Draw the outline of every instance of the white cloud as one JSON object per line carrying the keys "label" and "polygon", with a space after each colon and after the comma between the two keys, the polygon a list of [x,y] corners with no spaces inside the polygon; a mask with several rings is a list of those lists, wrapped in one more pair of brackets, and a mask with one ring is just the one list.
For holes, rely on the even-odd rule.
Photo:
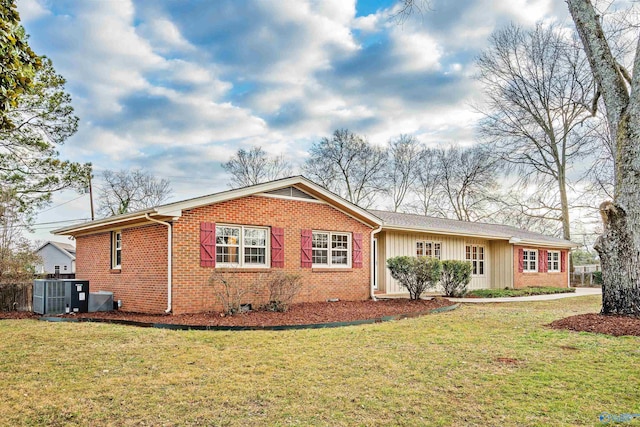
{"label": "white cloud", "polygon": [[395,53],[398,59],[397,70],[404,72],[414,72],[421,71],[436,70],[440,68],[441,48],[436,40],[428,34],[419,32],[412,32],[404,31],[402,27],[394,27],[391,32]]}
{"label": "white cloud", "polygon": [[50,14],[50,11],[43,6],[38,0],[21,0],[19,3],[19,7],[20,19],[23,24],[28,22],[37,20],[46,16]]}
{"label": "white cloud", "polygon": [[358,17],[354,20],[352,27],[357,30],[360,30],[366,33],[372,33],[378,31],[378,27],[380,20],[380,16],[377,14],[371,14],[366,16]]}
{"label": "white cloud", "polygon": [[147,22],[145,22],[138,26],[136,31],[149,41],[157,52],[164,53],[168,53],[174,51],[194,51],[196,48],[185,39],[176,25],[166,18],[152,18]]}

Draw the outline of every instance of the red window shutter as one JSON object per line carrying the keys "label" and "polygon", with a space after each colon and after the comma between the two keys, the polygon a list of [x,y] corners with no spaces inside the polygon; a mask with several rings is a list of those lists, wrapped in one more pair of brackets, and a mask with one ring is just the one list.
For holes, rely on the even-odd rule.
{"label": "red window shutter", "polygon": [[271,268],[284,268],[284,228],[272,227],[271,230]]}
{"label": "red window shutter", "polygon": [[215,223],[203,222],[200,225],[200,263],[201,267],[215,267],[216,259],[216,227]]}
{"label": "red window shutter", "polygon": [[567,252],[565,251],[561,251],[561,272],[566,272],[566,262]]}
{"label": "red window shutter", "polygon": [[540,263],[540,272],[544,273],[548,271],[548,258],[547,251],[545,250],[539,250],[539,254],[540,260],[539,265]]}
{"label": "red window shutter", "polygon": [[312,230],[304,229],[301,232],[301,268],[312,268]]}
{"label": "red window shutter", "polygon": [[354,233],[352,241],[353,241],[352,254],[352,264],[353,268],[362,268],[363,264],[362,247],[362,241],[363,235],[360,233]]}
{"label": "red window shutter", "polygon": [[522,273],[524,270],[524,262],[523,257],[524,251],[521,247],[519,250],[518,248],[518,272]]}

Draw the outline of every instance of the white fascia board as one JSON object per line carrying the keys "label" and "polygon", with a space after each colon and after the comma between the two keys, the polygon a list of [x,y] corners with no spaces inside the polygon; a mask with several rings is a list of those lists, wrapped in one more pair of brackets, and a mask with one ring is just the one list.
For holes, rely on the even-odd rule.
{"label": "white fascia board", "polygon": [[[333,205],[340,207],[343,212],[353,212],[360,216],[377,225],[380,225],[382,221],[377,217],[360,207],[339,197],[301,176],[297,176],[280,180],[274,181],[234,190],[227,191],[184,201],[169,204],[156,208],[157,213],[163,215],[167,215],[171,212],[181,211],[249,196],[267,192],[291,186],[295,186],[304,191],[304,187],[307,187],[331,201]],[[307,191],[304,192],[316,197]]]}
{"label": "white fascia board", "polygon": [[560,242],[556,243],[550,242],[531,240],[523,240],[516,245],[520,246],[528,246],[545,247],[565,249],[570,249],[575,248],[581,246],[573,242],[562,243]]}
{"label": "white fascia board", "polygon": [[[448,235],[460,237],[470,237],[491,240],[502,240],[507,241],[512,244],[513,236],[501,236],[486,234],[455,232],[448,230],[427,228],[425,227],[406,227],[383,225],[383,230],[416,232],[427,233],[442,235]],[[568,242],[567,244],[559,242],[558,243],[542,241],[520,239],[517,245],[531,245],[547,247],[562,248],[571,248],[579,246],[573,242]]]}
{"label": "white fascia board", "polygon": [[223,192],[159,206],[154,208],[95,221],[87,222],[78,225],[61,228],[52,231],[53,234],[60,235],[89,231],[95,228],[118,224],[122,222],[140,219],[145,219],[145,214],[167,216],[175,219],[181,217],[183,211],[226,201],[258,194],[290,186],[303,187],[299,188],[304,192],[305,187],[327,199],[335,207],[341,211],[353,217],[352,213],[365,219],[376,225],[382,225],[382,220],[360,207],[336,195],[301,176],[296,176],[252,186]]}
{"label": "white fascia board", "polygon": [[156,210],[159,213],[181,211],[186,210],[230,200],[244,197],[259,193],[293,185],[299,182],[301,178],[294,177],[238,189],[231,190],[191,199],[172,203],[157,207]]}
{"label": "white fascia board", "polygon": [[86,222],[76,225],[62,228],[51,231],[52,234],[57,235],[66,235],[71,233],[69,232],[78,232],[106,226],[122,222],[145,218],[145,213],[153,213],[154,209],[148,209],[150,210],[128,214],[120,215],[113,217],[106,218],[101,220]]}

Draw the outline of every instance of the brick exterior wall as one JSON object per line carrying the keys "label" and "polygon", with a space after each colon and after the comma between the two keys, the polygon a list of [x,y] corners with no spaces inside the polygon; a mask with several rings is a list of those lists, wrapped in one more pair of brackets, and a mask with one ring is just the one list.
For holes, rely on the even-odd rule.
{"label": "brick exterior wall", "polygon": [[[265,273],[279,271],[301,275],[303,286],[295,302],[313,302],[336,298],[343,300],[364,300],[370,298],[370,238],[371,228],[326,204],[256,196],[250,196],[182,212],[183,216],[173,223],[173,279],[172,306],[175,314],[218,310],[222,308],[208,282],[214,270],[246,285],[263,277]],[[77,253],[77,278],[90,280],[90,291],[106,290],[114,292],[114,299],[123,301],[122,311],[161,313],[167,308],[167,227],[157,224],[122,230],[122,267],[120,272],[110,269],[111,232],[78,237],[76,241]],[[284,228],[284,268],[248,269],[225,269],[200,266],[200,222]],[[362,233],[362,268],[336,269],[321,269],[301,268],[301,229]],[[247,298],[242,302],[257,305],[266,302],[266,294]]]}
{"label": "brick exterior wall", "polygon": [[[519,272],[519,249],[534,249],[536,250],[548,248],[542,248],[527,246],[513,246],[514,253],[514,266],[514,288],[523,288],[533,286],[568,287],[568,275],[566,270],[563,272],[548,272],[544,273],[536,272]],[[569,261],[568,250],[558,250],[562,253],[565,253],[566,261],[567,262],[566,269],[568,270],[569,266],[568,263]],[[547,249],[551,251],[556,249]]]}
{"label": "brick exterior wall", "polygon": [[[183,212],[183,216],[174,223],[174,266],[173,279],[174,283],[173,302],[174,314],[221,309],[215,297],[212,287],[207,283],[215,268],[200,266],[200,222],[272,227],[282,227],[284,231],[284,268],[250,269],[215,269],[246,284],[259,279],[261,275],[272,270],[301,275],[303,286],[295,302],[307,302],[324,301],[330,298],[338,298],[342,300],[364,300],[370,298],[370,234],[372,229],[329,205],[317,203],[257,196],[249,196]],[[301,268],[301,229],[362,233],[363,268],[323,270],[321,269]],[[245,299],[245,303],[260,304],[265,302],[265,295]]]}
{"label": "brick exterior wall", "polygon": [[167,301],[167,227],[158,224],[126,229],[122,229],[122,254],[120,270],[111,270],[111,231],[76,238],[76,278],[90,281],[90,291],[114,291],[114,300],[123,300],[122,310],[135,312],[162,313],[166,309]]}

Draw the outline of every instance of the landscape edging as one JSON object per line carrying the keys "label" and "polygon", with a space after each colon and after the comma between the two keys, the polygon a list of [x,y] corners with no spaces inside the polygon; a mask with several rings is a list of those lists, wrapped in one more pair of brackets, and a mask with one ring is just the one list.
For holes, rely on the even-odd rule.
{"label": "landscape edging", "polygon": [[222,331],[238,331],[261,330],[272,331],[304,329],[316,329],[371,324],[417,317],[429,314],[436,314],[455,310],[460,307],[460,302],[452,305],[437,308],[419,312],[401,314],[397,315],[384,316],[376,318],[342,322],[336,322],[296,325],[260,326],[259,325],[247,326],[200,325],[189,325],[158,323],[140,322],[127,320],[111,319],[87,318],[41,317],[37,320],[50,322],[95,323],[105,323],[132,326],[176,330],[199,330]]}

